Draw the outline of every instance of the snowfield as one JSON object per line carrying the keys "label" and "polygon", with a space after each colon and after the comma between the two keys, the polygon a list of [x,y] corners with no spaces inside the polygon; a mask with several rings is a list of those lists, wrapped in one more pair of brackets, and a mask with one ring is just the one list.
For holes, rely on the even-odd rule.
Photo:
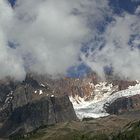
{"label": "snowfield", "polygon": [[[113,102],[117,99],[123,97],[130,97],[135,95],[140,94],[140,84],[138,81],[137,84],[134,86],[132,86],[128,87],[128,89],[116,92],[113,92],[115,89],[112,88],[112,84],[109,84],[106,88],[105,86],[105,82],[104,82],[97,85],[95,91],[98,91],[93,99],[89,101],[85,101],[84,98],[83,98],[76,96],[73,98],[74,97],[69,97],[71,101],[73,104],[73,106],[79,119],[81,119],[85,117],[90,117],[97,118],[105,116],[108,116],[109,114],[105,112],[104,105],[107,105]],[[106,92],[101,92],[104,90],[106,90]]]}

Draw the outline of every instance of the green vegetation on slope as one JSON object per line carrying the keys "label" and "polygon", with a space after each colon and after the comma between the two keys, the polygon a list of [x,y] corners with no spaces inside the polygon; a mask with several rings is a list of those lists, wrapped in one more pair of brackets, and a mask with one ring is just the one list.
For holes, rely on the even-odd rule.
{"label": "green vegetation on slope", "polygon": [[114,140],[140,140],[140,121],[138,121],[131,124],[129,124],[123,129],[125,130],[121,130],[123,131],[117,134],[119,135],[114,136],[113,139]]}
{"label": "green vegetation on slope", "polygon": [[[126,122],[127,123],[124,123],[122,128],[118,126],[124,122],[124,120],[122,119],[116,119],[116,117],[111,117],[106,120],[97,120],[99,121],[92,119],[94,120],[86,120],[82,122],[70,122],[58,124],[54,126],[51,126],[43,128],[40,129],[35,132],[28,135],[26,135],[23,137],[20,136],[20,137],[13,138],[12,140],[140,140],[140,121],[131,122],[131,123],[125,120]],[[105,125],[102,123],[110,123],[110,126]],[[116,121],[116,124],[111,123],[112,119],[115,123]],[[114,125],[118,125],[117,127]]]}

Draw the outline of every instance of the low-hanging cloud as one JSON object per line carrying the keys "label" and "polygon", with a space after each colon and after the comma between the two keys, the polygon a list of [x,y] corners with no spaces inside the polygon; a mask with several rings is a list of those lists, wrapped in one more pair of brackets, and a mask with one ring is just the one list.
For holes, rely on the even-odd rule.
{"label": "low-hanging cloud", "polygon": [[25,76],[25,72],[22,66],[23,66],[22,58],[21,60],[19,56],[18,58],[18,55],[16,51],[8,47],[8,41],[9,31],[13,22],[13,12],[11,8],[6,1],[2,1],[4,0],[0,1],[0,79],[2,79],[8,76],[12,76],[10,77],[15,78],[18,80],[20,80],[24,78]]}
{"label": "low-hanging cloud", "polygon": [[[8,29],[7,33],[0,31],[6,35],[3,36],[7,39],[2,41],[5,43],[1,45],[2,51],[3,56],[8,60],[5,64],[5,58],[1,58],[1,63],[4,63],[0,74],[3,77],[7,75],[18,79],[23,79],[25,72],[32,71],[41,74],[48,74],[54,76],[65,75],[69,67],[79,64],[80,51],[82,44],[88,40],[92,37],[90,26],[92,23],[92,29],[96,22],[103,19],[105,12],[108,8],[108,4],[107,0],[103,2],[100,0],[96,1],[84,0],[73,0],[69,1],[65,0],[42,0],[38,1],[30,0],[17,0],[16,4],[13,9],[3,0],[0,2],[3,3],[0,8],[1,12],[0,13],[5,13],[1,11],[8,11],[5,16],[7,19],[3,19],[4,23],[8,23]],[[7,43],[9,40],[14,45],[14,49],[8,47]],[[0,26],[0,30],[4,28],[3,26]],[[7,20],[12,19],[9,21],[5,21]],[[0,19],[2,16],[0,14]],[[91,19],[89,23],[89,18]]]}
{"label": "low-hanging cloud", "polygon": [[[0,73],[0,79],[10,76],[16,80],[23,80],[27,72],[34,72],[40,74],[47,74],[55,77],[66,74],[68,69],[72,66],[77,65],[82,61],[90,67],[94,71],[98,73],[101,77],[105,77],[104,68],[107,66],[113,68],[113,74],[123,78],[136,79],[140,79],[140,64],[139,60],[140,56],[139,47],[140,43],[139,39],[140,39],[139,7],[136,9],[135,14],[122,13],[122,15],[114,15],[109,4],[109,0],[69,0],[41,0],[37,1],[31,0],[17,0],[16,5],[12,8],[5,0],[1,0],[0,3]],[[82,44],[89,44],[88,55],[81,51]],[[101,23],[105,24],[105,29],[101,34],[98,28]],[[105,23],[106,16],[112,18],[112,22]],[[10,42],[14,47],[8,47]]]}
{"label": "low-hanging cloud", "polygon": [[104,44],[104,45],[102,49],[97,48],[92,53],[90,50],[88,57],[83,57],[83,60],[94,70],[102,77],[106,77],[105,76],[104,68],[107,66],[113,69],[113,74],[118,76],[123,79],[127,79],[132,80],[140,79],[140,70],[139,72],[140,66],[140,60],[139,62],[140,56],[140,52],[139,48],[140,44],[140,24],[139,20],[140,20],[138,15],[132,15],[125,13],[124,13],[120,16],[114,16],[114,20],[110,23],[106,29],[106,30],[102,36],[101,35],[102,41],[99,42]]}

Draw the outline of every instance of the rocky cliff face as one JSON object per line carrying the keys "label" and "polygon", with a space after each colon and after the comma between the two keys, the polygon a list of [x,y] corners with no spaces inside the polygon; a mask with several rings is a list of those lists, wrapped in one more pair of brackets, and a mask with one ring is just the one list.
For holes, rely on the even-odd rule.
{"label": "rocky cliff face", "polygon": [[112,103],[108,106],[106,107],[106,111],[110,114],[115,114],[117,115],[122,114],[124,113],[134,111],[132,112],[140,110],[140,95],[134,95],[136,96],[126,97],[119,98]]}
{"label": "rocky cliff face", "polygon": [[65,78],[57,80],[52,81],[52,83],[51,84],[49,79],[47,83],[51,86],[50,87],[55,90],[55,92],[59,91],[62,94],[66,94],[75,99],[77,103],[79,103],[79,99],[81,98],[85,101],[95,100],[95,98],[98,99],[102,98],[107,92],[111,92],[109,93],[112,94],[115,92],[127,89],[129,86],[133,86],[137,84],[137,82],[135,81],[117,80],[113,80],[111,79],[107,81],[102,81],[96,79],[98,79],[95,75],[89,75],[88,77],[84,78]]}
{"label": "rocky cliff face", "polygon": [[0,114],[0,121],[1,125],[0,134],[2,136],[8,136],[28,133],[35,130],[40,127],[49,125],[54,124],[59,122],[63,122],[77,119],[73,106],[69,99],[68,95],[60,94],[54,92],[47,84],[45,85],[40,82],[40,81],[35,79],[31,76],[27,76],[24,82],[16,84],[14,88],[10,89],[6,92],[2,93],[5,95],[5,99],[3,99],[3,103],[1,103]]}
{"label": "rocky cliff face", "polygon": [[[72,120],[76,120],[77,118],[74,111],[73,104],[75,108],[75,103],[78,104],[78,112],[80,109],[80,105],[82,113],[91,115],[95,116],[101,112],[102,114],[103,105],[108,101],[108,97],[115,97],[116,99],[118,93],[119,98],[121,94],[117,92],[128,88],[129,86],[133,86],[137,84],[137,81],[125,81],[110,79],[105,82],[99,81],[95,75],[90,75],[85,78],[69,78],[55,79],[51,79],[46,76],[37,75],[33,74],[27,74],[25,81],[21,82],[22,83],[17,82],[13,82],[8,80],[4,81],[0,81],[0,120],[1,134],[6,136],[18,134],[22,134],[30,132],[40,127],[61,122]],[[107,112],[111,114],[119,114],[124,111],[128,111],[132,109],[136,108],[140,109],[139,102],[139,98],[131,98],[121,97],[116,100],[110,104],[105,108]],[[88,107],[87,102],[94,103],[89,106]],[[84,109],[84,103],[87,106]],[[70,102],[69,97],[73,103]]]}
{"label": "rocky cliff face", "polygon": [[58,98],[52,97],[46,97],[42,98],[39,100],[34,101],[24,105],[16,108],[12,111],[10,116],[9,117],[5,122],[1,129],[1,135],[7,136],[11,136],[19,134],[23,135],[27,133],[31,132],[40,127],[54,124],[56,123],[68,121],[77,119],[71,103],[69,100],[68,96],[64,96],[60,97],[56,97]]}

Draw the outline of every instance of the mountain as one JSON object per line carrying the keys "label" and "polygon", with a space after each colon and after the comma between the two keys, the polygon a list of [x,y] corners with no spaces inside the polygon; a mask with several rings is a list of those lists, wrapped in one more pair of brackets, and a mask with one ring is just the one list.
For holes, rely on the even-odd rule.
{"label": "mountain", "polygon": [[[67,124],[68,122],[71,127],[70,132],[75,130],[74,127],[76,127],[75,123],[83,128],[82,131],[78,126],[78,133],[82,134],[84,130],[87,134],[91,129],[93,134],[97,128],[93,124],[99,123],[99,126],[101,125],[99,122],[106,121],[105,126],[100,128],[102,131],[110,125],[111,131],[113,134],[116,130],[116,121],[122,120],[126,123],[120,126],[124,128],[126,124],[132,121],[137,120],[139,121],[140,111],[140,85],[139,81],[130,81],[117,79],[113,77],[108,78],[106,81],[102,81],[96,74],[90,74],[86,77],[82,78],[70,78],[66,77],[59,79],[52,79],[45,75],[39,75],[32,73],[28,73],[26,79],[22,82],[16,82],[9,78],[0,81],[0,137],[9,137],[12,139],[21,139],[22,137],[31,136],[39,132],[44,128],[45,132],[50,130],[51,126],[54,125],[54,131],[56,127],[62,124]],[[62,127],[62,134],[65,133],[69,135],[70,133],[64,131],[70,129],[68,128]],[[117,130],[121,129],[119,124]],[[109,122],[105,120],[112,119]],[[88,123],[91,119],[91,124]],[[113,115],[118,115],[116,116],[110,117]],[[89,131],[86,130],[88,127]],[[85,121],[78,121],[83,120]]]}
{"label": "mountain", "polygon": [[[77,119],[76,115],[74,111],[73,106],[69,99],[70,98],[66,95],[57,94],[52,90],[51,90],[49,86],[45,85],[34,79],[34,77],[30,75],[27,75],[26,80],[21,83],[15,83],[14,87],[9,85],[12,85],[8,83],[5,87],[1,86],[4,88],[2,92],[3,98],[1,98],[0,115],[0,125],[1,123],[0,136],[3,137],[9,137],[19,135],[23,135],[27,133],[31,132],[39,128],[40,127],[49,125],[53,125],[60,122],[63,122]],[[8,90],[7,88],[8,85]]]}

